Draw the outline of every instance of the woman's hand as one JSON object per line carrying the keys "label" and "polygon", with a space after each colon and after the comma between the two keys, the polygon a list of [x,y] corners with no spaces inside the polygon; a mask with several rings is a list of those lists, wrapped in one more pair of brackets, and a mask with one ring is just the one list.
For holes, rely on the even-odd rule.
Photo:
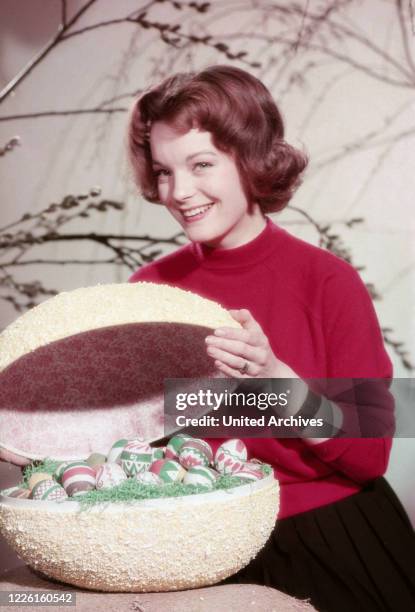
{"label": "woman's hand", "polygon": [[291,368],[277,358],[272,350],[267,337],[260,326],[247,309],[229,311],[232,317],[242,325],[242,329],[238,328],[221,327],[215,330],[214,335],[206,336],[207,351],[208,355],[215,359],[215,366],[228,377],[237,378],[293,378],[297,376]]}

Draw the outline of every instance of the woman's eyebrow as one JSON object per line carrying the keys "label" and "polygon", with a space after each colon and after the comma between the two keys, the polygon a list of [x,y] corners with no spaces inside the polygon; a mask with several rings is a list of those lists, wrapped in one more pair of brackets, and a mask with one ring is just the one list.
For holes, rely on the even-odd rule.
{"label": "woman's eyebrow", "polygon": [[[186,161],[188,161],[199,155],[204,155],[208,154],[209,155],[216,156],[216,153],[212,151],[207,150],[203,150],[194,153],[186,157]],[[164,167],[166,165],[154,159],[152,161],[153,165],[156,165]]]}
{"label": "woman's eyebrow", "polygon": [[186,157],[186,159],[187,161],[199,155],[209,154],[210,155],[216,156],[216,153],[212,151],[207,150],[203,150],[198,152],[197,152],[190,155]]}

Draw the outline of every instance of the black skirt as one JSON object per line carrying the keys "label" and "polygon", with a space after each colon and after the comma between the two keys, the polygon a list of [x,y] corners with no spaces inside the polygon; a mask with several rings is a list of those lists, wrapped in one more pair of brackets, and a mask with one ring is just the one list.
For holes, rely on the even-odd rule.
{"label": "black skirt", "polygon": [[251,583],[269,586],[301,599],[307,600],[321,612],[408,612],[415,609],[415,535],[407,515],[395,494],[384,478],[379,478],[367,486],[360,492],[332,504],[280,520],[263,549],[247,567],[228,579],[224,583]]}

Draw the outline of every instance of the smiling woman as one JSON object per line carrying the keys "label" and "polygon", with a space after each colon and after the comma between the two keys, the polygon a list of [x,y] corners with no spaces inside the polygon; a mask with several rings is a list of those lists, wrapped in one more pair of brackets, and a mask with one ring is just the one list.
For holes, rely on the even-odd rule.
{"label": "smiling woman", "polygon": [[[221,327],[206,338],[206,351],[217,369],[231,378],[298,378],[297,410],[298,416],[311,416],[307,379],[379,379],[374,391],[359,410],[359,425],[351,437],[346,427],[351,415],[344,410],[342,429],[332,438],[245,438],[250,455],[272,465],[280,484],[280,508],[278,526],[259,555],[231,580],[269,585],[301,598],[308,598],[320,610],[337,612],[410,610],[415,604],[415,578],[412,569],[415,553],[414,534],[403,507],[382,476],[387,468],[393,430],[393,402],[387,387],[393,373],[370,296],[354,268],[328,252],[297,239],[272,222],[265,214],[281,210],[292,197],[307,162],[306,156],[285,142],[281,115],[267,88],[251,74],[230,66],[213,66],[198,73],[176,74],[148,91],[133,104],[129,122],[129,156],[139,190],[148,201],[164,205],[183,228],[191,243],[135,272],[131,279],[174,285],[221,303],[240,324],[239,328]],[[211,439],[215,451],[223,440]]]}
{"label": "smiling woman", "polygon": [[194,128],[183,134],[165,122],[157,121],[151,129],[150,143],[160,202],[164,204],[184,229],[189,239],[216,248],[235,248],[256,237],[266,227],[265,219],[258,204],[249,202],[243,188],[235,162],[232,157],[216,148],[210,133]]}

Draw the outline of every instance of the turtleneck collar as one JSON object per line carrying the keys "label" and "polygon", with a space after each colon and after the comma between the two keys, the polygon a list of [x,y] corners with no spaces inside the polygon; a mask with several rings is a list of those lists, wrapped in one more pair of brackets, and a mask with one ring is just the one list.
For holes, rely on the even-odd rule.
{"label": "turtleneck collar", "polygon": [[238,247],[230,249],[213,248],[200,243],[193,243],[193,252],[200,263],[207,268],[235,268],[253,265],[266,258],[275,250],[276,246],[275,237],[281,230],[267,217],[265,227],[257,237],[247,243]]}

